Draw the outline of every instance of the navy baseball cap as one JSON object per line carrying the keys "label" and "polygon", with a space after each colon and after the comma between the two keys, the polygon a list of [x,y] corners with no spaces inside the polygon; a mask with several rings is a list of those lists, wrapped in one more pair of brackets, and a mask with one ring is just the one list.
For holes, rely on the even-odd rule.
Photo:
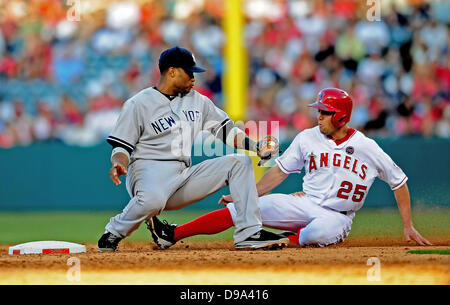
{"label": "navy baseball cap", "polygon": [[177,67],[182,68],[187,71],[199,73],[207,71],[204,68],[197,66],[194,55],[186,49],[177,46],[166,50],[161,53],[159,60],[159,66],[160,72],[164,71],[171,67]]}

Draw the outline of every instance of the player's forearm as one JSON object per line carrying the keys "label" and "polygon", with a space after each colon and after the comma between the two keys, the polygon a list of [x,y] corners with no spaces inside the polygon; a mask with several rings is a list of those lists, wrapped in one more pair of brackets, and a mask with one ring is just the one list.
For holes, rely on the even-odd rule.
{"label": "player's forearm", "polygon": [[410,196],[408,188],[406,182],[403,186],[398,189],[394,191],[394,193],[399,210],[399,211],[401,215],[404,227],[405,228],[409,228],[413,226],[412,221],[411,211],[410,200]]}
{"label": "player's forearm", "polygon": [[279,169],[278,165],[274,165],[271,169],[267,171],[256,185],[258,196],[262,196],[272,190],[288,177],[288,175],[283,172]]}
{"label": "player's forearm", "polygon": [[235,148],[240,149],[244,149],[250,151],[256,152],[257,150],[257,143],[249,138],[245,133],[237,133],[234,140]]}

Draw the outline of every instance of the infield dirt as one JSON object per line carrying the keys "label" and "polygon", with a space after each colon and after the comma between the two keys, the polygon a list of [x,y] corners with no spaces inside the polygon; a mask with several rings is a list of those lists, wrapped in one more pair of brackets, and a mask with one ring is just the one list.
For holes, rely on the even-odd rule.
{"label": "infield dirt", "polygon": [[[0,284],[158,284],[183,285],[222,284],[226,285],[287,284],[450,284],[450,256],[446,255],[424,254],[420,255],[407,253],[408,250],[423,249],[400,238],[369,238],[349,238],[344,243],[324,248],[309,248],[291,247],[275,251],[235,251],[232,241],[190,241],[179,243],[167,250],[156,250],[151,242],[141,242],[123,241],[116,253],[99,253],[95,244],[87,244],[87,253],[79,254],[8,255],[8,245],[0,245]],[[431,239],[433,249],[445,249],[450,247],[450,238],[440,237]],[[78,277],[74,277],[74,270],[79,272]],[[76,263],[68,258],[77,258]]]}

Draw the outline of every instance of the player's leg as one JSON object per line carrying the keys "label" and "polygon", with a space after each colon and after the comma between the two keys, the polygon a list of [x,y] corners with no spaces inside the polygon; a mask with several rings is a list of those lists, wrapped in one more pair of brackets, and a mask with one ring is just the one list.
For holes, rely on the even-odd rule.
{"label": "player's leg", "polygon": [[[234,240],[237,248],[242,247],[246,244],[257,247],[259,245],[267,244],[266,240],[275,242],[279,241],[286,242],[286,239],[281,236],[262,230],[262,226],[252,163],[249,156],[236,154],[213,159],[207,160],[193,167],[186,173],[185,184],[173,194],[166,204],[166,209],[169,210],[179,209],[198,201],[208,196],[223,187],[229,184],[231,196],[232,194],[236,211],[236,216],[234,220],[235,227]],[[256,237],[258,232],[261,233],[260,237]],[[258,240],[253,240],[253,237],[258,238]]]}
{"label": "player's leg", "polygon": [[216,210],[200,216],[197,218],[187,223],[177,226],[174,230],[174,240],[177,241],[191,236],[200,235],[210,235],[219,233],[224,231],[230,228],[234,225],[229,209],[225,208],[221,208],[223,209]]}
{"label": "player's leg", "polygon": [[236,228],[234,236],[236,242],[243,240],[257,232],[262,228],[254,175],[251,160],[247,155],[241,155],[235,154],[207,160],[190,168],[186,173],[185,182],[182,187],[173,194],[166,204],[166,210],[174,210],[179,209],[205,198],[220,189],[228,185],[231,193],[235,202],[237,213],[235,224]]}
{"label": "player's leg", "polygon": [[265,196],[260,198],[261,214],[264,226],[284,230],[296,232],[296,234],[288,237],[292,242],[304,246],[326,246],[341,242],[346,238],[350,231],[352,223],[352,218],[335,211],[330,210],[316,204],[311,201],[308,196],[298,196],[278,194]]}
{"label": "player's leg", "polygon": [[[343,241],[349,233],[352,225],[352,218],[337,212],[322,207],[312,202],[308,196],[297,196],[281,194],[273,194],[260,197],[260,205],[262,221],[264,226],[276,229],[291,231],[297,233],[289,237],[290,241],[296,244],[303,246],[313,245],[318,246],[325,246],[337,243]],[[234,207],[233,203],[226,205],[230,211],[232,216],[235,215]]]}
{"label": "player's leg", "polygon": [[297,196],[285,194],[272,194],[260,197],[260,205],[262,221],[264,226],[281,230],[296,231],[305,226],[312,220],[311,215],[311,210],[315,208],[314,204],[309,200],[307,196]]}
{"label": "player's leg", "polygon": [[146,219],[161,212],[164,208],[166,202],[168,198],[178,188],[177,183],[177,177],[181,174],[181,169],[178,162],[163,162],[142,160],[138,160],[131,164],[127,177],[127,190],[132,198],[122,212],[114,217],[112,217],[106,227],[107,231],[121,238],[128,236]]}
{"label": "player's leg", "polygon": [[[352,223],[352,218],[337,212],[326,209],[311,202],[307,196],[297,196],[281,194],[272,194],[259,198],[263,225],[272,228],[296,232],[296,234],[288,237],[292,242],[304,246],[312,245],[319,246],[325,246],[337,243],[343,241],[350,231]],[[174,242],[182,239],[188,237],[201,234],[215,234],[223,231],[231,227],[237,214],[234,203],[229,203],[226,208],[211,212],[201,216],[185,224],[175,227],[171,234],[174,238]]]}
{"label": "player's leg", "polygon": [[323,247],[342,242],[348,235],[351,229],[352,223],[352,218],[335,211],[329,210],[322,208],[323,209],[306,227],[302,229],[299,235],[299,244],[302,246],[316,246]]}
{"label": "player's leg", "polygon": [[[307,196],[298,196],[282,194],[271,194],[259,198],[262,222],[263,222],[263,226],[276,229],[290,231],[294,233],[287,235],[292,244],[298,244],[298,237],[299,231],[305,227],[312,219],[311,212],[317,207],[308,198]],[[234,204],[230,202],[227,206],[233,218],[235,214]]]}
{"label": "player's leg", "polygon": [[170,247],[180,240],[187,237],[206,234],[216,234],[228,229],[234,225],[230,212],[226,207],[222,209],[216,210],[203,215],[187,223],[177,226],[179,225],[170,224],[165,221],[161,221],[155,216],[146,221],[147,226],[151,233],[154,241],[160,249],[166,249]]}
{"label": "player's leg", "polygon": [[[282,194],[274,194],[266,196],[259,197],[262,221],[264,226],[282,230],[297,231],[305,226],[311,219],[304,210],[310,210],[309,202],[304,203],[305,200],[297,196],[286,195]],[[210,212],[199,217],[187,223],[175,227],[173,234],[174,241],[178,241],[184,238],[197,235],[210,234],[216,234],[226,230],[234,225],[234,220],[237,214],[234,203],[229,203],[226,208]],[[299,206],[305,207],[299,210]]]}

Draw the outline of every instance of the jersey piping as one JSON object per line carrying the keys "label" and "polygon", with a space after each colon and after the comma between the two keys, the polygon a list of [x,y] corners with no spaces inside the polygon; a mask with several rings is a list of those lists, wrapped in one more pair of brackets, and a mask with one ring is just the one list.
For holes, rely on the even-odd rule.
{"label": "jersey piping", "polygon": [[351,138],[356,132],[356,130],[352,128],[349,128],[346,135],[343,138],[335,140],[334,141],[336,145],[339,145],[345,142]]}
{"label": "jersey piping", "polygon": [[134,149],[134,146],[129,143],[125,141],[120,139],[113,136],[108,136],[107,141],[108,143],[114,147],[114,148],[119,146],[124,148],[130,153],[132,153]]}

